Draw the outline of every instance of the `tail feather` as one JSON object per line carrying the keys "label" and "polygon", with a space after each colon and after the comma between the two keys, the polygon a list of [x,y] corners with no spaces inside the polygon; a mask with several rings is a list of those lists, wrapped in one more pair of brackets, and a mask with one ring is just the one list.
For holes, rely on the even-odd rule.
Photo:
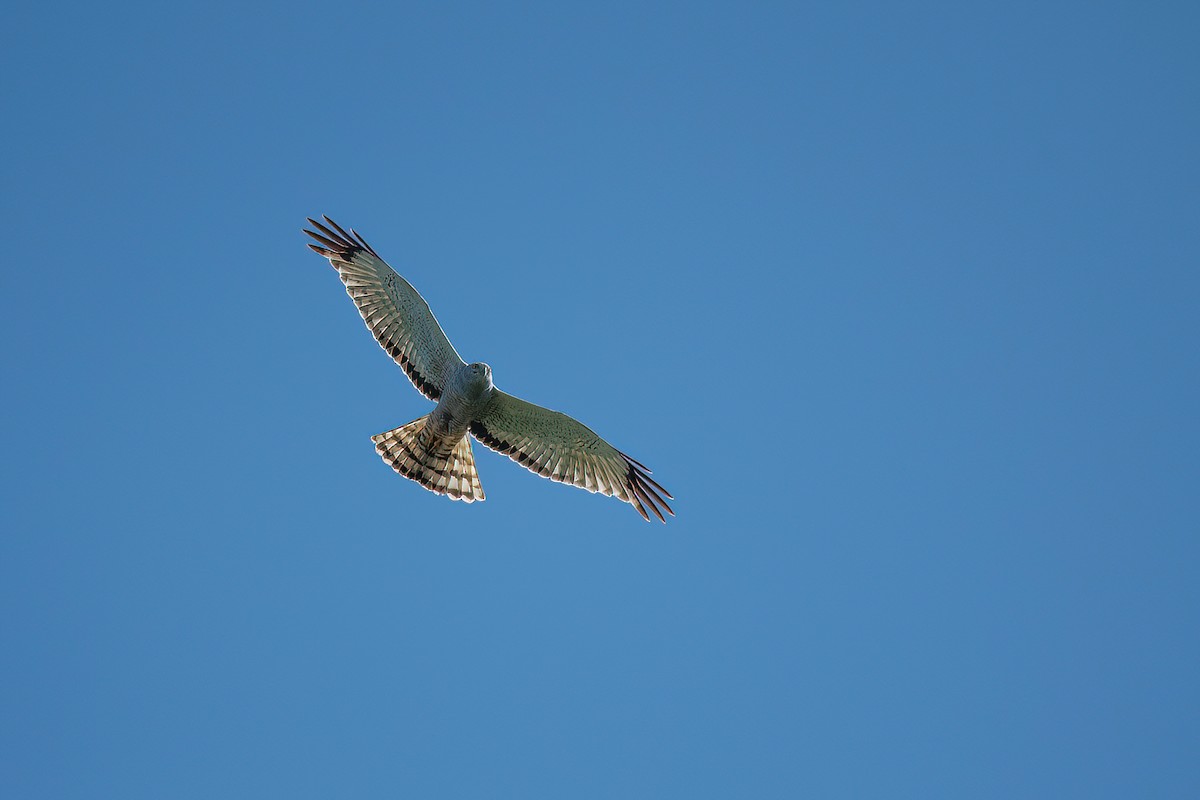
{"label": "tail feather", "polygon": [[450,499],[472,502],[486,499],[476,470],[469,436],[465,435],[454,444],[436,437],[426,427],[427,415],[405,425],[372,437],[376,452],[398,473],[417,482],[434,493],[449,495]]}

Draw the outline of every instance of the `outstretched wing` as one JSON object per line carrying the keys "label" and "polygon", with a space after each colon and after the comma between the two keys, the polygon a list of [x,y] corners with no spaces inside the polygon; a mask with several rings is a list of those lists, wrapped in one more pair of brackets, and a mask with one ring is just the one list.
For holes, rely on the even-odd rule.
{"label": "outstretched wing", "polygon": [[633,505],[643,518],[649,520],[647,509],[665,522],[660,506],[669,514],[675,515],[663,498],[674,498],[649,476],[650,470],[614,448],[581,423],[566,415],[522,400],[497,389],[481,415],[470,425],[470,432],[483,444],[547,478],[618,498]]}
{"label": "outstretched wing", "polygon": [[349,234],[325,215],[325,220],[332,229],[308,217],[308,221],[316,230],[305,230],[318,244],[307,244],[311,249],[330,260],[367,325],[379,343],[404,371],[419,391],[431,400],[438,400],[450,376],[463,362],[435,319],[427,303],[409,283],[391,268],[353,228]]}

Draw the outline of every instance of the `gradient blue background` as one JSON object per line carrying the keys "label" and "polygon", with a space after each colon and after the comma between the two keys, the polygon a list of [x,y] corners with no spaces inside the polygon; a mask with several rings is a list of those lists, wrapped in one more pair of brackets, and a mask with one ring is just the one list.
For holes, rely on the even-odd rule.
{"label": "gradient blue background", "polygon": [[[3,71],[3,535],[0,540],[0,793],[9,798],[420,797],[1200,797],[1200,611],[1198,526],[1200,13],[1194,4],[1119,3],[717,4],[364,5],[26,4],[7,11]],[[330,268],[304,247],[303,217],[322,212],[356,228],[426,296],[462,355],[491,362],[500,387],[574,415],[649,465],[678,499],[671,525],[645,525],[627,505],[551,484],[476,446],[487,503],[453,504],[395,476],[374,454],[368,438],[430,409],[370,337]]]}

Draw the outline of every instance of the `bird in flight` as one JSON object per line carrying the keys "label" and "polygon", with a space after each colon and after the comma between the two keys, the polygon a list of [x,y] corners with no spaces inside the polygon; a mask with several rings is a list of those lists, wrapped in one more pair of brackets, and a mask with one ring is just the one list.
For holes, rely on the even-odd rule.
{"label": "bird in flight", "polygon": [[315,242],[307,246],[331,262],[371,333],[422,394],[437,404],[433,411],[409,423],[372,437],[376,451],[396,472],[432,491],[468,503],[485,498],[474,462],[470,436],[542,476],[626,501],[648,522],[652,514],[665,523],[663,512],[675,516],[665,499],[675,499],[651,477],[648,467],[619,451],[575,419],[507,394],[493,385],[491,368],[483,362],[465,363],[448,340],[424,299],[352,228],[349,233],[325,215],[325,224],[307,218],[315,230],[303,229]]}

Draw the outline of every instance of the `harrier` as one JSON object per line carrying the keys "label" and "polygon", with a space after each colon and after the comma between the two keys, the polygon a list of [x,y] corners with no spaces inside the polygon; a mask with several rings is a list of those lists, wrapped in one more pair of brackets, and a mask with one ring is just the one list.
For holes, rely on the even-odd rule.
{"label": "harrier", "polygon": [[470,503],[485,498],[475,466],[470,436],[544,477],[629,502],[647,522],[651,513],[664,523],[663,511],[674,516],[665,499],[674,497],[650,477],[650,469],[616,449],[575,419],[507,394],[493,386],[491,367],[484,363],[465,363],[448,340],[423,298],[352,228],[349,233],[325,216],[326,224],[307,218],[315,230],[303,230],[317,242],[307,246],[330,261],[375,339],[403,370],[420,392],[437,404],[432,412],[407,424],[372,437],[377,453],[398,473],[439,494]]}

